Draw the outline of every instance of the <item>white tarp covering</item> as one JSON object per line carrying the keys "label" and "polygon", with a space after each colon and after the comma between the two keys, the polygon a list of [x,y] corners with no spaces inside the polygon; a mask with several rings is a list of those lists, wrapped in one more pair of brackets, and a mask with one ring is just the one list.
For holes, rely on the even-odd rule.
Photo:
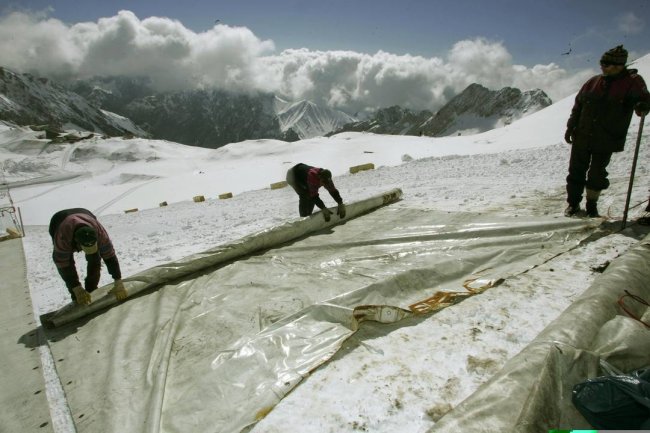
{"label": "white tarp covering", "polygon": [[[101,313],[82,317],[66,325],[46,331],[78,432],[237,432],[260,419],[308,373],[331,357],[364,319],[393,322],[421,310],[416,307],[440,291],[476,294],[498,281],[536,266],[567,250],[592,233],[597,224],[593,221],[551,217],[523,218],[385,207],[339,225],[325,225],[319,215],[305,219],[321,225],[322,230],[290,237],[278,236],[279,247],[268,241],[253,254],[216,266],[207,252],[183,260],[183,267],[197,265],[191,275],[166,275],[178,265],[157,267],[126,280],[130,282],[145,281],[152,288],[159,268],[162,286],[156,291],[142,290],[140,295]],[[217,255],[232,247],[226,246],[212,250]],[[274,236],[284,229],[270,229]]]}

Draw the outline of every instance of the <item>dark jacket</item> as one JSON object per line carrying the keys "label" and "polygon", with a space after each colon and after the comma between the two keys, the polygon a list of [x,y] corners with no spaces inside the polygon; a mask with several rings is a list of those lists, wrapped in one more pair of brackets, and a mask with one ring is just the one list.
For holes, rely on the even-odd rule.
{"label": "dark jacket", "polygon": [[572,132],[574,146],[586,146],[593,152],[619,152],[623,150],[629,125],[635,104],[641,101],[650,102],[650,95],[643,79],[635,69],[625,70],[614,76],[597,75],[593,77],[584,84],[577,95],[567,125],[567,129]]}
{"label": "dark jacket", "polygon": [[96,230],[98,237],[98,250],[96,254],[86,255],[87,263],[87,275],[85,281],[85,289],[90,292],[96,289],[100,278],[101,259],[103,259],[111,276],[115,279],[121,279],[121,272],[118,260],[111,241],[106,231],[91,212],[82,208],[61,210],[52,216],[49,227],[49,232],[53,242],[53,253],[52,257],[59,273],[65,282],[68,290],[80,285],[73,253],[81,251],[81,247],[74,239],[74,233],[80,226],[90,226]]}
{"label": "dark jacket", "polygon": [[325,205],[320,198],[318,191],[321,186],[327,190],[335,201],[340,205],[343,201],[339,192],[336,188],[331,180],[323,182],[322,183],[318,175],[322,169],[317,167],[310,166],[302,163],[299,163],[292,168],[298,188],[302,190],[304,195],[310,199],[321,209],[325,208]]}

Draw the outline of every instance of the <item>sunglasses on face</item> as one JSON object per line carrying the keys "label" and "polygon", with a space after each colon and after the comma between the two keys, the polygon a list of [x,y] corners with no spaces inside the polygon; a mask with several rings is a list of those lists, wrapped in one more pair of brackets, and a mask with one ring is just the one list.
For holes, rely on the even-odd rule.
{"label": "sunglasses on face", "polygon": [[614,66],[619,66],[619,64],[610,62],[606,62],[601,61],[600,64],[600,65],[605,67]]}

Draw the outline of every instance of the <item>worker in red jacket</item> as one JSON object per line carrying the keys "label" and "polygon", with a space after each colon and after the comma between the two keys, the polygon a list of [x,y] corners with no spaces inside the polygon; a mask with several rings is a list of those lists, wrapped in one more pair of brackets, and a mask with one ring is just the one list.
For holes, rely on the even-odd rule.
{"label": "worker in red jacket", "polygon": [[331,172],[327,169],[310,166],[302,163],[298,163],[287,171],[286,182],[291,185],[299,197],[299,215],[303,217],[311,215],[315,206],[321,209],[325,221],[330,221],[332,212],[326,207],[319,195],[318,191],[321,186],[327,190],[338,205],[337,210],[337,214],[340,218],[344,218],[346,213],[345,207],[339,192],[333,184]]}
{"label": "worker in red jacket", "polygon": [[597,202],[601,191],[609,187],[608,173],[606,169],[614,152],[619,152],[623,150],[633,111],[640,116],[646,115],[650,109],[650,95],[643,79],[636,70],[626,68],[628,54],[622,45],[609,50],[602,55],[600,62],[602,74],[593,77],[584,84],[578,93],[567,124],[565,140],[572,145],[566,186],[568,207],[565,212],[566,217],[580,213],[580,204],[586,187],[586,214],[590,217],[598,217]]}
{"label": "worker in red jacket", "polygon": [[[58,271],[71,295],[73,301],[80,305],[87,305],[91,303],[90,293],[97,289],[100,278],[101,263],[100,258],[104,261],[108,270],[114,281],[114,286],[111,291],[115,296],[117,300],[124,300],[128,295],[121,279],[121,272],[118,260],[111,241],[105,229],[91,212],[82,208],[75,208],[62,210],[54,214],[49,224],[49,233],[53,241],[53,259]],[[84,251],[87,262],[87,273],[83,287],[80,282],[74,259],[74,253]]]}

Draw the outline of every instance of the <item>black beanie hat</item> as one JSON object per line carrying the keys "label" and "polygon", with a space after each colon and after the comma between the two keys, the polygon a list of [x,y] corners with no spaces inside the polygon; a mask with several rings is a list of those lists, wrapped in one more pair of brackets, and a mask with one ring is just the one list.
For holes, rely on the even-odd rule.
{"label": "black beanie hat", "polygon": [[89,226],[82,226],[75,230],[74,234],[74,238],[76,242],[83,246],[91,246],[97,242],[97,233],[95,229]]}
{"label": "black beanie hat", "polygon": [[321,169],[319,172],[319,176],[321,179],[330,180],[332,177],[331,171],[327,169]]}
{"label": "black beanie hat", "polygon": [[621,65],[625,65],[627,61],[628,56],[628,52],[623,48],[623,44],[609,50],[603,54],[600,61],[612,64]]}

